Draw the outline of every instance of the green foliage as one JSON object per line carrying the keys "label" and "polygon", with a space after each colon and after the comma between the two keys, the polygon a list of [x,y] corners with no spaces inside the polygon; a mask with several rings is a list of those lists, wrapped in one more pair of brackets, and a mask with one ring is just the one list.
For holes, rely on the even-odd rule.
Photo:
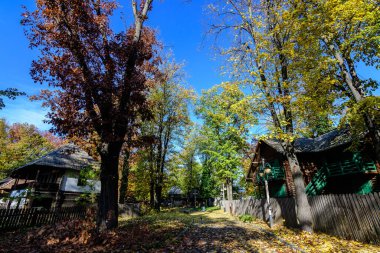
{"label": "green foliage", "polygon": [[255,220],[254,217],[251,216],[251,215],[243,214],[245,215],[240,215],[239,218],[240,221],[247,223],[253,222]]}
{"label": "green foliage", "polygon": [[[203,126],[201,130],[202,138],[200,149],[202,156],[203,173],[202,177],[206,184],[214,182],[218,187],[228,179],[236,179],[240,176],[242,172],[244,152],[248,147],[247,142],[249,135],[249,130],[257,121],[253,114],[254,103],[254,97],[246,96],[240,88],[237,83],[223,83],[213,87],[209,90],[203,92],[197,107],[197,113],[204,122]],[[214,189],[208,189],[208,191],[216,194],[214,185]]]}
{"label": "green foliage", "polygon": [[[183,86],[183,78],[182,65],[176,63],[165,59],[160,67],[161,76],[155,79],[149,93],[148,99],[152,107],[152,117],[143,123],[141,130],[141,135],[151,140],[150,142],[137,152],[136,163],[132,165],[131,172],[134,176],[130,182],[134,186],[134,190],[135,195],[138,200],[147,200],[154,193],[156,203],[160,202],[157,197],[166,195],[171,185],[178,180],[179,173],[171,173],[179,170],[179,164],[185,164],[196,167],[193,163],[189,164],[187,161],[189,154],[178,155],[183,145],[183,140],[187,133],[191,124],[189,113],[189,106],[194,98],[194,91]],[[185,152],[190,152],[190,148]]]}
{"label": "green foliage", "polygon": [[[353,139],[353,144],[352,148],[357,149],[364,136],[368,129],[367,121],[369,117],[374,124],[373,127],[375,129],[379,129],[380,115],[380,97],[371,96],[365,98],[361,101],[357,103],[354,103],[348,111],[346,115],[342,120],[341,124],[344,125],[349,124],[350,128]],[[366,140],[367,142],[371,145],[370,140]]]}
{"label": "green foliage", "polygon": [[196,189],[202,191],[201,187],[202,173],[203,168],[198,158],[199,148],[200,139],[198,133],[200,128],[196,127],[192,129],[189,129],[190,133],[184,137],[184,141],[182,150],[175,155],[170,163],[171,170],[169,173],[169,189],[173,186],[180,187],[183,193],[189,196],[192,190]]}
{"label": "green foliage", "polygon": [[2,119],[0,121],[0,178],[6,177],[12,169],[19,167],[40,157],[54,149],[54,144],[50,142],[47,138],[43,137],[43,134],[33,125],[25,123],[24,124],[16,123],[10,126],[6,124],[6,120]]}
{"label": "green foliage", "polygon": [[95,168],[91,166],[88,166],[80,170],[78,181],[78,185],[84,187],[88,186],[88,190],[80,194],[80,196],[76,199],[76,203],[79,205],[84,205],[92,204],[96,203],[97,195],[98,194],[94,192],[96,183],[99,179],[99,168]]}

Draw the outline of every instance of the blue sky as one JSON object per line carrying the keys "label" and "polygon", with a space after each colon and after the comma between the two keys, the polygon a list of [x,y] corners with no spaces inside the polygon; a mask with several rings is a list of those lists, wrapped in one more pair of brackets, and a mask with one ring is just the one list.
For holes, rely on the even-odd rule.
{"label": "blue sky", "polygon": [[[163,42],[166,50],[171,50],[177,61],[185,64],[186,83],[200,93],[202,89],[206,89],[222,81],[219,71],[218,62],[213,59],[215,55],[202,37],[207,29],[203,11],[207,4],[206,0],[187,1],[183,0],[161,0],[156,1],[147,24],[157,30],[159,40]],[[25,5],[32,10],[35,2],[31,0],[0,1],[0,31],[3,35],[0,41],[0,90],[9,87],[14,87],[26,92],[30,95],[36,94],[44,87],[38,84],[34,84],[29,75],[30,67],[32,60],[37,58],[38,54],[37,50],[28,49],[28,42],[24,35],[23,30],[20,24],[21,14],[23,10],[21,6]],[[20,97],[15,100],[9,100],[5,99],[6,107],[0,111],[0,118],[5,118],[9,123],[20,122],[28,122],[36,125],[41,129],[46,130],[50,127],[42,122],[48,109],[41,108],[41,102],[31,102],[25,97]],[[130,0],[121,0],[121,8],[118,12],[123,12],[123,20],[118,17],[112,18],[112,24],[116,30],[121,30],[131,18]]]}
{"label": "blue sky", "polygon": [[[157,30],[159,40],[163,42],[166,49],[172,51],[177,61],[185,63],[186,80],[188,85],[200,93],[202,89],[207,89],[223,80],[219,73],[219,64],[208,40],[203,39],[207,29],[205,11],[208,0],[156,0],[147,24]],[[0,2],[0,31],[3,36],[0,41],[0,90],[9,87],[14,87],[26,92],[30,95],[36,94],[44,87],[38,84],[34,84],[29,75],[30,65],[33,59],[37,58],[38,52],[28,48],[28,42],[25,37],[20,22],[22,10],[21,6],[26,5],[29,9],[33,9],[34,0],[13,0]],[[5,118],[9,123],[20,122],[26,122],[34,124],[44,130],[50,129],[48,125],[42,122],[48,109],[41,108],[40,102],[31,102],[25,97],[20,97],[13,101],[5,99],[6,107],[0,111],[0,118]],[[118,17],[112,18],[112,24],[117,31],[125,28],[124,23],[131,20],[130,0],[121,0],[121,8],[118,13],[123,12],[123,21]],[[359,66],[359,75],[364,78],[372,77],[380,81],[380,71]],[[379,96],[379,90],[375,93]]]}

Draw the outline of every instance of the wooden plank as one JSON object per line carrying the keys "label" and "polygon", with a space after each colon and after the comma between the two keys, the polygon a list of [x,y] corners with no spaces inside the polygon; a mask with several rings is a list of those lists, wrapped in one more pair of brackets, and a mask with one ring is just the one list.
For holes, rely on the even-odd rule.
{"label": "wooden plank", "polygon": [[371,200],[370,195],[363,195],[363,199],[365,202],[367,207],[366,212],[366,216],[367,216],[369,221],[370,221],[371,230],[370,231],[371,237],[370,242],[378,241],[377,240],[378,236],[380,233],[380,231],[377,231],[376,220],[377,218],[375,214],[375,211],[371,202]]}
{"label": "wooden plank", "polygon": [[363,222],[362,231],[365,237],[364,241],[369,242],[367,241],[371,241],[372,237],[372,233],[371,232],[372,228],[371,227],[371,223],[370,219],[367,214],[367,208],[368,208],[365,200],[364,200],[362,195],[358,195],[356,194],[355,196],[357,200],[357,202],[360,208],[359,209],[359,213],[361,218]]}
{"label": "wooden plank", "polygon": [[377,205],[377,210],[380,210],[380,192],[374,192],[373,195],[375,201],[376,207]]}
{"label": "wooden plank", "polygon": [[344,237],[345,239],[352,240],[354,237],[354,231],[352,231],[352,223],[349,221],[353,219],[353,218],[347,207],[343,198],[344,198],[344,194],[340,194],[342,195],[336,195],[334,196],[338,203],[339,203],[341,223],[341,228],[344,234],[345,234]]}
{"label": "wooden plank", "polygon": [[359,237],[360,239],[359,229],[360,231],[360,220],[356,217],[352,203],[350,203],[348,195],[350,194],[345,194],[342,196],[342,200],[344,203],[348,218],[346,226],[347,225],[352,236],[353,237],[349,239],[353,239],[358,240]]}
{"label": "wooden plank", "polygon": [[367,199],[369,202],[370,207],[371,215],[375,228],[376,232],[377,230],[377,234],[380,238],[380,210],[377,205],[376,202],[374,195],[372,193],[367,195]]}
{"label": "wooden plank", "polygon": [[330,226],[330,228],[333,234],[337,236],[341,236],[340,235],[338,227],[339,226],[338,215],[336,208],[334,208],[335,203],[334,202],[332,195],[327,195],[328,199],[328,203],[329,203],[328,207],[330,208],[327,210],[331,212],[330,218],[331,216],[331,222],[329,221],[332,226]]}
{"label": "wooden plank", "polygon": [[328,215],[326,208],[328,205],[327,199],[325,194],[321,196],[316,196],[318,199],[318,206],[317,204],[318,212],[318,220],[321,221],[318,225],[319,227],[319,231],[324,232],[326,233],[328,230],[328,224],[331,224],[327,222],[326,221],[326,215],[329,219],[329,213]]}
{"label": "wooden plank", "polygon": [[359,232],[358,234],[359,238],[357,238],[358,240],[365,241],[367,240],[367,233],[365,229],[366,224],[366,220],[364,220],[361,214],[361,205],[359,200],[358,195],[354,194],[349,194],[348,196],[351,204],[353,207],[353,209],[355,216],[357,219],[359,223]]}

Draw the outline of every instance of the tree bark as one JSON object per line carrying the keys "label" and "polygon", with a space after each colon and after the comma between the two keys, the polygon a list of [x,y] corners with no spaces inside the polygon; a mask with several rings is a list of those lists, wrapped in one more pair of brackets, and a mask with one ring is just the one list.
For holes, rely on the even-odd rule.
{"label": "tree bark", "polygon": [[228,202],[229,201],[232,201],[233,199],[232,183],[232,181],[230,178],[226,180],[227,197]]}
{"label": "tree bark", "polygon": [[288,143],[284,145],[286,146],[285,153],[287,159],[290,167],[295,188],[296,215],[301,229],[308,232],[313,232],[313,222],[312,218],[310,205],[307,198],[303,175],[301,170],[299,164],[298,160],[294,152],[294,149],[290,143]]}
{"label": "tree bark", "polygon": [[229,213],[232,214],[232,203],[233,199],[232,186],[232,182],[231,178],[227,178],[226,181],[227,200],[227,204],[228,203],[226,207],[226,211],[227,209]]}
{"label": "tree bark", "polygon": [[149,167],[150,173],[149,171],[150,179],[150,183],[149,187],[150,187],[149,191],[150,195],[150,207],[153,208],[154,208],[154,198],[155,198],[154,194],[155,190],[154,191],[155,184],[154,171],[154,167],[153,150],[153,146],[150,147],[149,163]]}
{"label": "tree bark", "polygon": [[155,190],[154,207],[154,208],[156,211],[160,211],[162,196],[162,184],[158,183],[157,185],[156,183]]}
{"label": "tree bark", "polygon": [[155,183],[154,185],[154,180],[152,177],[150,180],[150,205],[151,208],[154,208],[154,203],[155,203],[154,199],[155,199],[154,193],[155,193],[154,189]]}
{"label": "tree bark", "polygon": [[122,142],[115,142],[113,143],[103,143],[99,149],[99,153],[101,157],[101,172],[100,176],[101,184],[101,190],[98,203],[97,229],[101,231],[105,229],[116,228],[118,225],[118,183],[119,179],[118,172],[119,154],[122,146]]}
{"label": "tree bark", "polygon": [[130,156],[130,152],[129,148],[126,148],[124,156],[123,166],[122,171],[122,175],[120,189],[119,203],[122,204],[126,203],[125,202],[126,197],[128,188],[128,179],[130,168],[129,160]]}

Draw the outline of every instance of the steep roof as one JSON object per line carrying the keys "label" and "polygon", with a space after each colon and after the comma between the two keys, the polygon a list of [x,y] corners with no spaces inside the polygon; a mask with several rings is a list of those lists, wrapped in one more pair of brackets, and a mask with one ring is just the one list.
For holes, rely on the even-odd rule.
{"label": "steep roof", "polygon": [[[348,129],[343,129],[341,130],[335,130],[322,135],[316,138],[299,138],[295,140],[294,145],[296,153],[311,152],[319,152],[323,151],[339,146],[350,143],[352,140]],[[264,140],[265,143],[279,152],[282,153],[283,151],[281,144],[278,140],[272,140]]]}
{"label": "steep roof", "polygon": [[25,165],[14,170],[12,173],[31,166],[44,166],[58,168],[72,169],[79,170],[87,166],[96,164],[96,162],[93,158],[88,155],[88,153],[81,149],[77,146],[73,144],[67,144],[51,152],[44,156]]}

